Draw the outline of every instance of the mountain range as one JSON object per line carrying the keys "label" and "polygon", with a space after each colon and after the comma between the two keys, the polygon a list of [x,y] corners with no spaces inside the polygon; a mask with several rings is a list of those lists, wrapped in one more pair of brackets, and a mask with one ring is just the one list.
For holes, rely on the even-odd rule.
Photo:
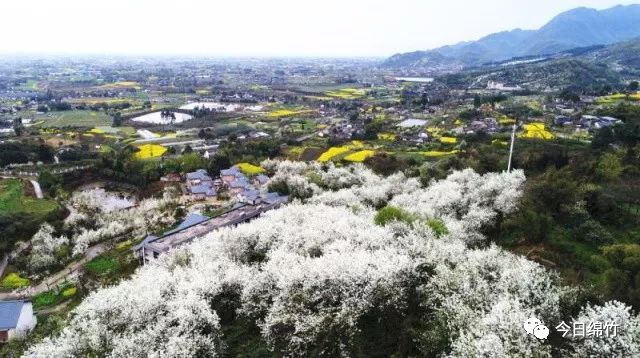
{"label": "mountain range", "polygon": [[385,61],[384,67],[412,67],[433,68],[445,66],[456,67],[467,67],[517,58],[528,58],[556,53],[581,47],[612,44],[640,37],[640,4],[634,5],[618,6],[603,10],[581,7],[559,14],[538,30],[526,30],[518,29],[491,34],[476,41],[466,42],[425,51],[396,54]]}

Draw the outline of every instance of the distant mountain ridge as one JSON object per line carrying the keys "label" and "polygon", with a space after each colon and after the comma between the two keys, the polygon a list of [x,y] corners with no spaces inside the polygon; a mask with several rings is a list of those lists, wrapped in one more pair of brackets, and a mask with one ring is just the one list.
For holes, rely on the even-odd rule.
{"label": "distant mountain ridge", "polygon": [[438,81],[444,82],[451,88],[486,88],[489,82],[501,83],[511,87],[519,87],[532,90],[556,90],[570,88],[586,89],[596,91],[606,86],[618,86],[632,80],[640,78],[640,36],[631,40],[607,45],[596,45],[578,48],[559,52],[553,55],[543,56],[535,56],[529,59],[513,61],[496,62],[482,66],[470,67],[462,71],[453,71],[436,77]]}
{"label": "distant mountain ridge", "polygon": [[620,5],[604,10],[598,10],[582,7],[567,11],[558,15],[538,30],[524,30],[518,29],[491,34],[476,41],[467,42],[446,46],[431,50],[397,54],[384,61],[384,66],[391,67],[429,67],[434,68],[444,66],[474,66],[489,62],[503,61],[516,57],[522,57],[551,54],[576,48],[597,45],[607,45],[632,39],[640,36],[640,4],[624,6]]}

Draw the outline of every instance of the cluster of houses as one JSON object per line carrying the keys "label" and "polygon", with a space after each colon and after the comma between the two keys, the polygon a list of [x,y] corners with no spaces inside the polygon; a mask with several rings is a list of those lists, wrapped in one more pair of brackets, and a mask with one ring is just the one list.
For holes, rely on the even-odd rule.
{"label": "cluster of houses", "polygon": [[598,130],[607,127],[611,127],[618,124],[623,122],[617,118],[605,116],[582,115],[579,119],[575,120],[567,116],[560,115],[555,117],[554,124],[558,126],[572,126],[577,129],[590,130]]}
{"label": "cluster of houses", "polygon": [[186,174],[186,189],[189,196],[198,200],[215,197],[218,192],[225,191],[235,196],[235,203],[229,210],[217,216],[210,218],[195,212],[189,213],[182,223],[175,228],[160,235],[149,235],[139,244],[132,249],[140,258],[143,263],[155,258],[175,247],[191,241],[195,238],[203,236],[223,227],[234,226],[251,220],[270,210],[277,208],[288,201],[288,197],[266,191],[266,185],[269,179],[266,175],[257,175],[250,179],[235,166],[221,171],[219,179],[213,180],[204,169]]}
{"label": "cluster of houses", "polygon": [[236,167],[222,170],[220,174],[220,178],[215,180],[203,168],[186,174],[186,183],[185,188],[189,199],[193,201],[201,201],[218,197],[219,192],[225,191],[231,195],[239,202],[250,204],[255,204],[259,202],[273,197],[275,193],[269,193],[263,190],[269,180],[268,176],[261,174],[256,175],[252,178],[247,177],[241,170]]}
{"label": "cluster of houses", "polygon": [[196,200],[198,201],[205,200],[208,198],[215,198],[217,195],[217,191],[216,186],[213,179],[208,175],[207,171],[203,169],[199,169],[198,171],[192,172],[186,174],[186,189],[188,193],[192,200]]}

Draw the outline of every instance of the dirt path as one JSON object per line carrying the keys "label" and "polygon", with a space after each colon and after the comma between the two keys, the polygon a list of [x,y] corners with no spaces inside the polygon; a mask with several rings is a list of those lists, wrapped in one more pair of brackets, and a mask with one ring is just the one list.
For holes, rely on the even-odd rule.
{"label": "dirt path", "polygon": [[32,297],[40,293],[48,291],[52,288],[62,284],[69,278],[73,277],[84,264],[100,255],[108,250],[111,247],[106,243],[102,243],[89,248],[84,257],[67,265],[64,269],[48,277],[37,285],[20,290],[6,293],[0,293],[0,300],[14,299],[26,297]]}
{"label": "dirt path", "polygon": [[71,302],[71,300],[67,300],[67,301],[57,305],[56,306],[40,310],[35,310],[35,314],[41,315],[48,314],[60,311],[68,306]]}

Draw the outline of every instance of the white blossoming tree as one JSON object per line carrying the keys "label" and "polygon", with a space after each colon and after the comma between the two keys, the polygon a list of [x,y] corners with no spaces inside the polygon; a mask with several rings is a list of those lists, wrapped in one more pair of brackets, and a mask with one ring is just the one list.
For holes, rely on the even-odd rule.
{"label": "white blossoming tree", "polygon": [[[361,166],[347,169],[283,162],[270,162],[267,166],[279,181],[303,180],[314,187],[314,196],[267,213],[252,222],[217,231],[175,250],[139,270],[130,280],[93,293],[76,308],[64,332],[31,347],[26,357],[111,356],[143,357],[152,356],[172,357],[229,355],[228,346],[235,337],[223,334],[247,326],[259,342],[279,356],[358,356],[381,355],[422,356],[434,355],[459,357],[548,356],[560,353],[559,348],[526,334],[521,324],[532,315],[549,324],[562,316],[561,303],[571,301],[571,290],[560,286],[555,276],[539,265],[494,246],[479,249],[466,245],[480,237],[479,228],[498,214],[513,211],[524,176],[521,172],[481,175],[469,171],[459,172],[426,188],[400,174],[383,179]],[[607,307],[586,309],[582,315],[592,317],[613,316],[634,324],[622,331],[620,340],[583,348],[569,343],[562,352],[585,357],[607,347],[617,347],[611,352],[637,352],[637,318],[623,308]],[[439,238],[428,226],[395,221],[383,226],[375,225],[376,208],[391,203],[418,217],[443,219],[453,233]],[[339,179],[357,173],[359,179]],[[467,225],[466,220],[479,221]]]}
{"label": "white blossoming tree", "polygon": [[56,264],[56,252],[68,243],[68,238],[64,236],[54,237],[54,228],[45,222],[40,228],[38,232],[31,238],[31,247],[28,258],[29,270],[36,271],[46,269]]}

